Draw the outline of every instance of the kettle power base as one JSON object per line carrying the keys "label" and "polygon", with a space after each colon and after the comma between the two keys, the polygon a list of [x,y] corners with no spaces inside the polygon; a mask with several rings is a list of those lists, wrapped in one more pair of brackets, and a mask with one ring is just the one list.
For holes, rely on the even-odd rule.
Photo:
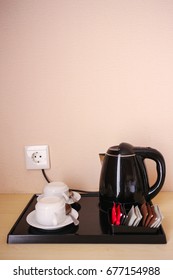
{"label": "kettle power base", "polygon": [[79,223],[78,227],[73,224],[68,225],[62,228],[55,230],[44,230],[33,227],[29,225],[26,221],[27,215],[35,209],[35,205],[37,201],[37,195],[33,195],[13,226],[7,236],[7,243],[12,244],[33,243],[37,244],[50,243],[95,243],[99,244],[103,243],[116,244],[163,244],[167,243],[165,233],[162,226],[161,226],[153,231],[148,228],[146,229],[143,227],[137,230],[126,227],[124,229],[120,228],[116,230],[112,230],[107,214],[99,209],[99,197],[98,193],[91,193],[87,194],[82,194],[79,203],[74,203],[73,206],[79,213]]}

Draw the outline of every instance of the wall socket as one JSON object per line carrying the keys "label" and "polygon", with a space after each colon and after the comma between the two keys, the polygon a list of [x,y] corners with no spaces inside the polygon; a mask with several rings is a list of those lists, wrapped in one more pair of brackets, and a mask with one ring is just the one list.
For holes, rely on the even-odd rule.
{"label": "wall socket", "polygon": [[49,169],[50,167],[49,152],[48,145],[37,145],[33,146],[25,146],[25,157],[26,169]]}

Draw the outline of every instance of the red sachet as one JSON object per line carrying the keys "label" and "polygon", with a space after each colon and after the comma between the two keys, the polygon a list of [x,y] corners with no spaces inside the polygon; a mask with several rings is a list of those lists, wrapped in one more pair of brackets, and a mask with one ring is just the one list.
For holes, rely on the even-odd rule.
{"label": "red sachet", "polygon": [[118,204],[116,208],[116,225],[120,225],[121,215],[122,217],[121,209],[120,208],[120,204]]}
{"label": "red sachet", "polygon": [[111,215],[111,222],[112,224],[116,224],[116,218],[117,220],[116,213],[116,204],[114,203],[112,208]]}

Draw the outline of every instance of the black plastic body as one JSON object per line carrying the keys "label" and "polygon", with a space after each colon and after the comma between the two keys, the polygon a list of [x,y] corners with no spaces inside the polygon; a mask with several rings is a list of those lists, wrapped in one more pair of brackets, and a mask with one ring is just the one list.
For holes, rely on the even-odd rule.
{"label": "black plastic body", "polygon": [[[166,171],[165,162],[163,157],[161,153],[154,149],[150,148],[134,147],[127,143],[123,143],[118,146],[113,147],[109,148],[104,158],[101,171],[99,188],[100,198],[103,204],[108,205],[108,207],[111,207],[111,203],[114,202],[137,204],[141,204],[145,202],[145,201],[149,201],[158,194],[162,187],[165,179]],[[156,170],[157,176],[156,181],[153,186],[150,186],[149,183],[147,172],[144,160],[146,159],[150,159],[156,162]]]}

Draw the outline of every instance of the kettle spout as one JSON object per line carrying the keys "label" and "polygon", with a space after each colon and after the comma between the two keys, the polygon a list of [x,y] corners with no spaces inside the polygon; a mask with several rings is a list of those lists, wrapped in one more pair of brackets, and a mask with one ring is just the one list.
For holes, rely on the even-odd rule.
{"label": "kettle spout", "polygon": [[101,166],[103,164],[104,156],[105,158],[105,153],[99,153],[99,159],[100,157]]}

